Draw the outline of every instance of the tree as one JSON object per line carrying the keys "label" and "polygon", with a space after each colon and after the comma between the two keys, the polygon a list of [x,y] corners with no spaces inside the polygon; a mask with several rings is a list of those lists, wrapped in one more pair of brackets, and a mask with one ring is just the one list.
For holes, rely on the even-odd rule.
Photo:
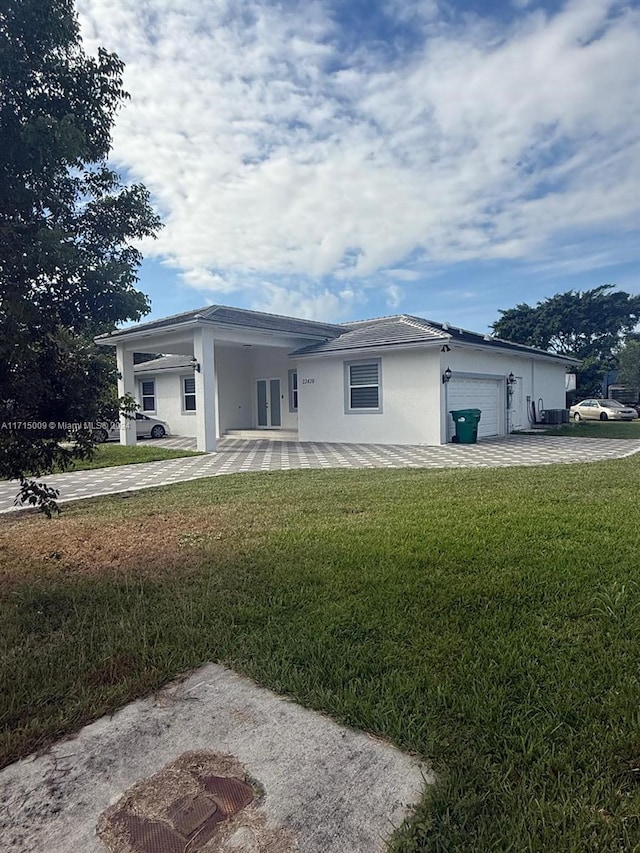
{"label": "tree", "polygon": [[637,392],[640,391],[640,341],[636,339],[627,340],[620,352],[618,358],[619,370],[617,380],[620,384],[625,385]]}
{"label": "tree", "polygon": [[525,303],[501,312],[501,317],[491,326],[495,335],[504,339],[540,348],[558,354],[580,359],[582,363],[576,370],[578,383],[577,394],[586,396],[596,393],[603,373],[617,366],[617,354],[626,336],[630,334],[640,320],[640,297],[614,290],[614,285],[606,284],[591,290],[560,293],[532,307]]}
{"label": "tree", "polygon": [[[148,191],[141,184],[124,185],[108,164],[114,118],[127,96],[122,87],[123,64],[116,55],[100,49],[96,58],[84,53],[72,0],[0,0],[0,273],[0,477],[20,479],[20,497],[50,510],[55,493],[35,479],[92,454],[94,446],[91,430],[67,426],[115,417],[119,408],[114,389],[115,365],[111,356],[98,352],[92,338],[126,320],[139,320],[149,309],[148,299],[135,288],[141,256],[132,241],[155,234],[161,224],[149,205]],[[65,448],[60,441],[74,437],[74,444]]]}

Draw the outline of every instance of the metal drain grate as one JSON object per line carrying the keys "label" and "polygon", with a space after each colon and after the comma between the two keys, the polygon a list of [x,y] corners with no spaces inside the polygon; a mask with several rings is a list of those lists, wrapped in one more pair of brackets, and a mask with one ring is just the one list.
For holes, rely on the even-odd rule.
{"label": "metal drain grate", "polygon": [[255,796],[253,789],[248,785],[237,779],[230,777],[208,776],[199,778],[205,789],[215,800],[225,817],[235,814],[252,802]]}
{"label": "metal drain grate", "polygon": [[194,796],[186,796],[176,801],[168,811],[168,817],[176,831],[187,838],[192,837],[207,821],[217,823],[225,818],[225,814],[219,811],[216,802],[205,794],[198,794]]}
{"label": "metal drain grate", "polygon": [[135,853],[184,853],[188,849],[190,853],[195,853],[215,835],[219,823],[237,813],[256,799],[252,787],[233,777],[210,776],[201,777],[193,772],[193,777],[204,788],[203,792],[184,796],[174,801],[167,810],[165,820],[147,818],[138,816],[124,807],[115,814],[114,820],[125,832]]}
{"label": "metal drain grate", "polygon": [[[251,785],[243,781],[243,768],[234,757],[201,751],[185,753],[157,774],[139,782],[102,816],[97,829],[99,835],[112,853],[200,853],[212,839],[224,835],[221,826],[222,822],[232,819],[245,808],[256,801],[256,793]],[[244,821],[241,815],[237,820]]]}
{"label": "metal drain grate", "polygon": [[119,823],[124,826],[136,853],[185,853],[185,849],[188,839],[175,832],[167,823],[141,818],[128,812],[122,811],[119,816]]}

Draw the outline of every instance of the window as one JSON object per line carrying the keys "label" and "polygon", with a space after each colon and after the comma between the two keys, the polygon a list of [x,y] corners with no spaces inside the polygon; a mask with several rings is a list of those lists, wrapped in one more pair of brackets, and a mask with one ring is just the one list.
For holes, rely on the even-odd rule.
{"label": "window", "polygon": [[182,384],[183,382],[183,412],[196,412],[196,398],[195,377],[183,377]]}
{"label": "window", "polygon": [[156,412],[155,391],[155,380],[148,380],[141,383],[142,410]]}
{"label": "window", "polygon": [[355,412],[382,413],[381,386],[380,376],[381,372],[381,360],[345,363],[345,377],[346,409],[347,413]]}
{"label": "window", "polygon": [[288,374],[289,382],[289,412],[298,412],[298,379],[297,370],[289,370]]}

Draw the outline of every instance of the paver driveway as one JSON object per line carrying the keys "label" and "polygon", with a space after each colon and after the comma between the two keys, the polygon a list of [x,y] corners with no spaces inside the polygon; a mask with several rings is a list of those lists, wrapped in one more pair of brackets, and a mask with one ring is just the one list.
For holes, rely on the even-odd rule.
{"label": "paver driveway", "polygon": [[[484,440],[476,445],[450,445],[434,447],[284,442],[225,438],[218,443],[218,453],[56,475],[44,478],[48,484],[59,489],[61,502],[234,473],[321,468],[444,468],[526,466],[563,463],[575,463],[620,458],[640,452],[640,440],[607,440],[518,435]],[[14,482],[2,482],[0,486],[0,512],[12,511],[17,488]]]}

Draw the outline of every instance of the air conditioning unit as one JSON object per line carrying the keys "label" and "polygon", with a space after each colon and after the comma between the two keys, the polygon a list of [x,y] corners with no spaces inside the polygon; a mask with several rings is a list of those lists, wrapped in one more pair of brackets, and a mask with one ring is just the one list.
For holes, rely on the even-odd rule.
{"label": "air conditioning unit", "polygon": [[569,423],[569,411],[566,409],[547,409],[542,412],[542,422],[549,425],[559,425],[563,423]]}

